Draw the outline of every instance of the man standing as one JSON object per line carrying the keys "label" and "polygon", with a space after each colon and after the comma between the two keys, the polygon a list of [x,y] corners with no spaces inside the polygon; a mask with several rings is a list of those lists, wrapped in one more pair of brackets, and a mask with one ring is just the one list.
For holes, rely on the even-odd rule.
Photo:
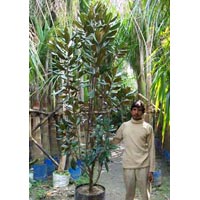
{"label": "man standing", "polygon": [[132,118],[128,121],[123,123],[122,124],[117,131],[113,139],[112,143],[117,144],[123,141],[125,148],[124,153],[122,159],[123,169],[123,173],[126,190],[126,200],[134,200],[136,185],[141,193],[142,200],[150,200],[150,184],[153,180],[153,173],[155,169],[155,156],[154,135],[152,126],[148,123],[144,121],[143,116],[145,109],[143,102],[140,99],[132,103],[131,110],[131,114]]}

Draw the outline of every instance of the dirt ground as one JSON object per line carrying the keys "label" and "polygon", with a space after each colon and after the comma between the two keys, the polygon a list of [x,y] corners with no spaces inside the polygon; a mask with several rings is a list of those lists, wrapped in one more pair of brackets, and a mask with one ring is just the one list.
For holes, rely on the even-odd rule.
{"label": "dirt ground", "polygon": [[[125,195],[125,188],[123,180],[122,163],[122,159],[121,154],[122,156],[122,152],[120,149],[119,152],[113,153],[113,156],[112,161],[110,164],[110,170],[109,172],[105,171],[103,171],[101,178],[99,182],[105,186],[106,190],[106,200],[123,200]],[[151,200],[169,200],[170,192],[170,184],[169,186],[170,178],[169,163],[168,163],[159,155],[157,155],[156,164],[157,168],[158,168],[162,170],[162,182],[160,186],[153,186],[152,184],[151,195]],[[139,192],[136,189],[136,198],[133,200],[140,200]]]}
{"label": "dirt ground", "polygon": [[[98,183],[103,185],[106,189],[106,200],[124,200],[125,193],[125,189],[123,180],[122,167],[122,158],[123,146],[117,150],[112,153],[112,157],[111,161],[109,165],[109,172],[103,169],[100,179]],[[67,189],[53,189],[52,184],[52,177],[49,177],[49,180],[41,183],[34,183],[32,187],[30,188],[29,193],[30,193],[29,200],[37,200],[41,199],[48,200],[74,200],[74,190],[75,186],[71,183]],[[169,163],[160,155],[156,155],[156,164],[157,168],[161,169],[162,173],[162,180],[160,186],[152,186],[151,195],[151,200],[170,200],[170,168]],[[140,192],[136,191],[136,198],[133,200],[140,200],[139,193]]]}

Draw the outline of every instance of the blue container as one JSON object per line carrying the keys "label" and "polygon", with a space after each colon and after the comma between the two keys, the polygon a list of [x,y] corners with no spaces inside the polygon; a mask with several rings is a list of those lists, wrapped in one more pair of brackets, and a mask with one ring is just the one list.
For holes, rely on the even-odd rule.
{"label": "blue container", "polygon": [[160,186],[162,182],[162,174],[161,170],[158,170],[154,172],[153,175],[154,180],[153,181],[153,185],[156,186]]}
{"label": "blue container", "polygon": [[76,163],[79,167],[82,165],[82,161],[78,159]]}
{"label": "blue container", "polygon": [[167,150],[165,156],[165,157],[167,161],[170,161],[170,154]]}
{"label": "blue container", "polygon": [[84,167],[84,162],[82,160],[78,159],[76,163],[78,167],[81,167],[79,168]]}
{"label": "blue container", "polygon": [[47,178],[47,165],[45,164],[34,164],[33,167],[33,176],[34,180],[41,181],[46,180]]}
{"label": "blue container", "polygon": [[164,157],[169,163],[170,159],[170,153],[166,150],[164,148],[163,153]]}
{"label": "blue container", "polygon": [[81,174],[81,168],[80,167],[76,167],[76,169],[70,168],[68,169],[70,170],[68,170],[70,174],[72,179],[74,180],[78,180],[80,178]]}
{"label": "blue container", "polygon": [[[53,164],[52,160],[48,159],[45,159],[44,162],[45,165],[46,163],[47,167],[47,174],[48,176],[52,175],[53,171],[55,171],[56,167],[54,163]],[[56,157],[55,160],[57,161]]]}

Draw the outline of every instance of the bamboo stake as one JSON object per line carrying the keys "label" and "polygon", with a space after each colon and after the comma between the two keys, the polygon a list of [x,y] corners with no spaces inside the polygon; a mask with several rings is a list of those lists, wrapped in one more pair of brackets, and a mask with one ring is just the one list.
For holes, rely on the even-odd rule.
{"label": "bamboo stake", "polygon": [[34,109],[29,109],[30,114],[31,113],[42,114],[47,115],[51,114],[51,113],[38,110]]}
{"label": "bamboo stake", "polygon": [[42,122],[38,124],[34,129],[33,127],[32,133],[33,133],[42,125],[50,118],[61,108],[62,108],[62,105],[60,105],[56,110],[52,112],[43,120],[42,121]]}
{"label": "bamboo stake", "polygon": [[51,160],[52,160],[52,161],[57,167],[59,166],[57,162],[55,161],[51,155],[49,155],[47,151],[33,138],[32,134],[42,125],[51,117],[56,113],[54,112],[57,112],[61,107],[62,109],[62,105],[60,105],[56,110],[52,112],[40,123],[32,130],[30,134],[30,138],[39,149]]}
{"label": "bamboo stake", "polygon": [[32,137],[32,134],[30,138],[38,148],[51,160],[52,160],[53,163],[58,167],[59,166],[57,162],[56,163],[56,159],[55,161],[54,158],[50,155],[48,153],[36,140]]}

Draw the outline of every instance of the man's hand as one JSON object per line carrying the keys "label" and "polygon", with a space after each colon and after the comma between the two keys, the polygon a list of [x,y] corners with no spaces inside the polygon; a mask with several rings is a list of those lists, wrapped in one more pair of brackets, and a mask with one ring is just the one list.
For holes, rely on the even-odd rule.
{"label": "man's hand", "polygon": [[110,144],[112,144],[116,145],[120,143],[120,139],[116,138],[109,138],[110,142]]}
{"label": "man's hand", "polygon": [[151,183],[153,182],[153,172],[149,172],[148,175],[148,182]]}

